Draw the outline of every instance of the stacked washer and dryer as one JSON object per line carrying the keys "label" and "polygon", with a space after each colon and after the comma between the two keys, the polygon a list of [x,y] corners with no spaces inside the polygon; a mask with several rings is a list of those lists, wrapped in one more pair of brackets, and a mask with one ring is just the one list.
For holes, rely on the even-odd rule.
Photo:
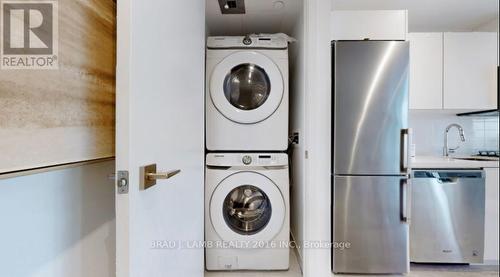
{"label": "stacked washer and dryer", "polygon": [[286,38],[278,36],[249,35],[251,36],[211,37],[207,38],[206,85],[206,147],[209,152],[206,157],[205,210],[206,270],[285,270],[289,268],[289,234],[290,226],[288,159],[285,151],[288,147],[288,42]]}

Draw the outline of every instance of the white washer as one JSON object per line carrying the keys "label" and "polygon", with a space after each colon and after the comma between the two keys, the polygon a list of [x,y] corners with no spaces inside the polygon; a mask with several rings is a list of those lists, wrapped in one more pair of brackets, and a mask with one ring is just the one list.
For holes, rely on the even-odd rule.
{"label": "white washer", "polygon": [[285,38],[274,36],[265,37],[259,36],[209,37],[207,41],[206,80],[206,146],[208,150],[253,151],[282,151],[287,149],[288,143],[288,111],[289,107],[288,82],[288,43]]}
{"label": "white washer", "polygon": [[214,153],[206,155],[205,208],[206,270],[285,270],[289,268],[289,195],[288,158],[286,154],[244,153]]}

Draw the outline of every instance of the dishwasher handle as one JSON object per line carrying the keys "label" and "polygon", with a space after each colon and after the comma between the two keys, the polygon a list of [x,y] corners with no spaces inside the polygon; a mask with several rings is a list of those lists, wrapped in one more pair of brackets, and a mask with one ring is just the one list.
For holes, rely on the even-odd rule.
{"label": "dishwasher handle", "polygon": [[463,169],[465,170],[457,169],[452,170],[413,170],[412,176],[416,179],[425,178],[430,178],[438,180],[441,183],[451,183],[460,179],[465,179],[484,178],[484,170],[479,169]]}
{"label": "dishwasher handle", "polygon": [[459,180],[459,178],[455,177],[443,177],[439,178],[436,178],[439,183],[442,184],[457,184]]}

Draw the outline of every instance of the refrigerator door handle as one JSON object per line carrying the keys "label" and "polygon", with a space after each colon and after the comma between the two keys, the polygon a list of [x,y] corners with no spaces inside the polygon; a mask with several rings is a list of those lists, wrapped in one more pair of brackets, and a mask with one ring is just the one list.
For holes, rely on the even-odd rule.
{"label": "refrigerator door handle", "polygon": [[411,205],[411,180],[408,178],[403,178],[405,179],[401,179],[400,186],[400,215],[401,221],[409,224],[410,223]]}
{"label": "refrigerator door handle", "polygon": [[408,152],[410,136],[410,129],[402,129],[400,135],[400,169],[402,173],[407,174],[409,173],[409,165],[408,167],[409,161],[409,156]]}

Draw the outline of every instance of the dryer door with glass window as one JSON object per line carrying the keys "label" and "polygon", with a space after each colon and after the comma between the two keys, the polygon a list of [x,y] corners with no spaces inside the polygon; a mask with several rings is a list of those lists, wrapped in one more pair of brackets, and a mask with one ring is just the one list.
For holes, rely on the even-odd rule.
{"label": "dryer door with glass window", "polygon": [[211,99],[218,111],[228,119],[238,123],[247,124],[256,123],[264,120],[273,114],[279,106],[283,97],[283,92],[284,86],[282,74],[278,67],[271,59],[264,55],[253,51],[243,51],[233,53],[221,61],[214,69],[210,78],[210,95]]}
{"label": "dryer door with glass window", "polygon": [[210,217],[212,225],[221,239],[225,241],[250,241],[267,242],[273,239],[279,232],[283,225],[286,213],[284,199],[280,191],[273,181],[261,174],[254,172],[240,172],[229,176],[222,181],[213,192],[210,203]]}

